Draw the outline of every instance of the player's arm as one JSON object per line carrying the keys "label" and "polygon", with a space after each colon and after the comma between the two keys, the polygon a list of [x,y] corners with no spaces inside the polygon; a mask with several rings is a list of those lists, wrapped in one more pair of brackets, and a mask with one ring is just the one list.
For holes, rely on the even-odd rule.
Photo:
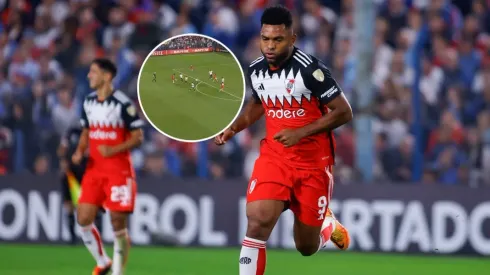
{"label": "player's arm", "polygon": [[344,124],[348,123],[353,117],[352,109],[349,103],[343,94],[341,89],[335,80],[331,75],[330,71],[322,64],[320,63],[310,75],[307,81],[311,83],[307,83],[310,89],[319,100],[322,107],[327,107],[330,111],[314,122],[299,129],[302,137],[305,137],[323,132],[331,131]]}
{"label": "player's arm", "polygon": [[330,131],[350,121],[353,117],[351,106],[343,94],[341,89],[331,75],[329,70],[324,65],[320,63],[313,71],[306,74],[305,81],[306,86],[320,101],[321,108],[327,107],[331,110],[315,121],[303,127],[295,129],[284,129],[274,135],[274,139],[288,147],[295,145],[303,138],[320,133]]}
{"label": "player's arm", "polygon": [[89,124],[87,116],[84,107],[82,107],[82,112],[81,116],[80,123],[82,127],[82,132],[81,132],[77,148],[74,153],[72,157],[72,162],[75,164],[79,164],[81,161],[88,147],[89,143]]}
{"label": "player's arm", "polygon": [[252,125],[264,115],[264,109],[258,96],[256,92],[252,89],[253,94],[251,99],[244,107],[242,112],[229,128],[215,138],[215,144],[219,145],[223,145],[228,140],[236,134]]}
{"label": "player's arm", "polygon": [[113,152],[111,153],[115,154],[123,152],[130,150],[139,146],[143,143],[144,138],[142,129],[144,122],[140,118],[138,114],[135,106],[131,102],[125,106],[122,111],[122,115],[125,126],[130,132],[130,137],[124,142],[120,144],[116,145],[112,147]]}
{"label": "player's arm", "polygon": [[130,150],[137,147],[141,145],[143,141],[143,133],[142,129],[135,129],[130,131],[130,137],[124,142],[120,144],[116,145],[112,147],[113,153],[114,154],[116,154]]}
{"label": "player's arm", "polygon": [[229,128],[236,133],[237,133],[247,128],[253,124],[262,117],[264,113],[264,109],[261,102],[258,98],[252,98],[246,105],[243,111],[235,121]]}
{"label": "player's arm", "polygon": [[302,138],[320,133],[325,132],[331,131],[349,122],[353,117],[352,109],[349,103],[343,94],[340,94],[331,101],[326,105],[330,110],[330,111],[317,120],[301,128],[300,127],[300,131]]}

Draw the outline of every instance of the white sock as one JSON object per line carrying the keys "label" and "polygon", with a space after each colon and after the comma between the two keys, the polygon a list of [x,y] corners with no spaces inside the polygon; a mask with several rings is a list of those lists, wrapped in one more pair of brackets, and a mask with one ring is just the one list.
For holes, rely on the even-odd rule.
{"label": "white sock", "polygon": [[124,229],[113,233],[115,234],[114,245],[113,259],[112,274],[115,275],[122,275],[123,271],[127,258],[129,250],[130,244],[127,229]]}
{"label": "white sock", "polygon": [[245,237],[242,243],[242,248],[240,253],[239,268],[239,275],[263,275],[265,271],[266,261],[266,242],[264,241],[254,239],[247,237]]}
{"label": "white sock", "polygon": [[104,248],[99,231],[97,229],[93,224],[86,226],[81,228],[81,236],[83,241],[85,245],[96,261],[98,267],[104,267],[108,265],[110,261],[110,259],[107,255]]}

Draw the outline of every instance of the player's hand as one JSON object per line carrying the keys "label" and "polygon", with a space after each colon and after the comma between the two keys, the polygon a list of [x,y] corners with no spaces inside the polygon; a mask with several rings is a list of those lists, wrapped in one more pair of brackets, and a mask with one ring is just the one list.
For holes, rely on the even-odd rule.
{"label": "player's hand", "polygon": [[274,140],[275,140],[281,143],[286,147],[290,147],[296,144],[300,141],[303,136],[299,130],[295,129],[283,129],[274,135]]}
{"label": "player's hand", "polygon": [[97,147],[98,150],[103,157],[110,157],[114,155],[115,153],[113,147],[105,145],[101,145]]}
{"label": "player's hand", "polygon": [[214,140],[216,145],[222,145],[224,144],[236,134],[236,132],[228,128],[222,133],[217,136],[216,136]]}
{"label": "player's hand", "polygon": [[79,165],[81,163],[83,156],[82,152],[81,152],[77,150],[72,156],[72,161],[75,165]]}

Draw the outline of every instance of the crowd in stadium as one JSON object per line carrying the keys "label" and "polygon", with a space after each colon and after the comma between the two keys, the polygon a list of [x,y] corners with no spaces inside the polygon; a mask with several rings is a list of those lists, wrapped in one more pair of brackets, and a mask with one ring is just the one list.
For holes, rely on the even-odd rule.
{"label": "crowd in stadium", "polygon": [[212,46],[214,42],[210,39],[204,37],[194,36],[182,36],[171,40],[164,44],[159,47],[158,50],[176,50],[194,48],[207,48]]}
{"label": "crowd in stadium", "polygon": [[[323,60],[329,67],[349,99],[354,99],[355,68],[354,45],[355,38],[353,0],[336,1],[332,0],[277,1],[257,0],[242,1],[200,0],[193,1],[133,0],[116,1],[0,0],[0,64],[2,69],[0,75],[0,162],[3,174],[28,172],[42,174],[60,170],[56,151],[61,135],[78,120],[81,99],[90,92],[86,78],[89,63],[96,57],[107,56],[116,62],[119,71],[113,85],[135,99],[138,71],[148,51],[170,36],[197,31],[218,39],[234,51],[244,66],[260,55],[259,44],[260,16],[264,6],[278,2],[295,9],[294,28],[298,36],[297,46]],[[490,168],[490,33],[490,2],[485,0],[377,0],[378,9],[374,33],[374,59],[372,79],[376,95],[375,106],[376,117],[372,125],[375,136],[376,158],[374,168],[376,182],[408,182],[412,180],[414,127],[421,127],[424,147],[423,182],[468,185],[490,184],[490,173],[483,173]],[[211,143],[189,144],[172,141],[147,127],[145,144],[133,153],[133,161],[140,175],[205,176],[212,178],[249,176],[258,153],[259,141],[264,133],[260,123],[238,135],[233,141],[220,148]],[[335,131],[337,142],[336,176],[341,184],[359,180],[359,173],[355,166],[355,132],[351,124]],[[421,92],[421,125],[414,125],[412,99],[414,87]],[[419,86],[415,86],[416,45],[423,47]],[[203,41],[181,38],[178,43],[171,42],[168,47],[179,48]]]}

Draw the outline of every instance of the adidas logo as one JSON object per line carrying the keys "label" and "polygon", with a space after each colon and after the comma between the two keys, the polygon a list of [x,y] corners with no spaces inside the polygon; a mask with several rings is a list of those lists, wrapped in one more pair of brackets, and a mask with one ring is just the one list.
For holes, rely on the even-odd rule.
{"label": "adidas logo", "polygon": [[258,87],[257,89],[260,90],[265,90],[265,88],[262,82]]}

